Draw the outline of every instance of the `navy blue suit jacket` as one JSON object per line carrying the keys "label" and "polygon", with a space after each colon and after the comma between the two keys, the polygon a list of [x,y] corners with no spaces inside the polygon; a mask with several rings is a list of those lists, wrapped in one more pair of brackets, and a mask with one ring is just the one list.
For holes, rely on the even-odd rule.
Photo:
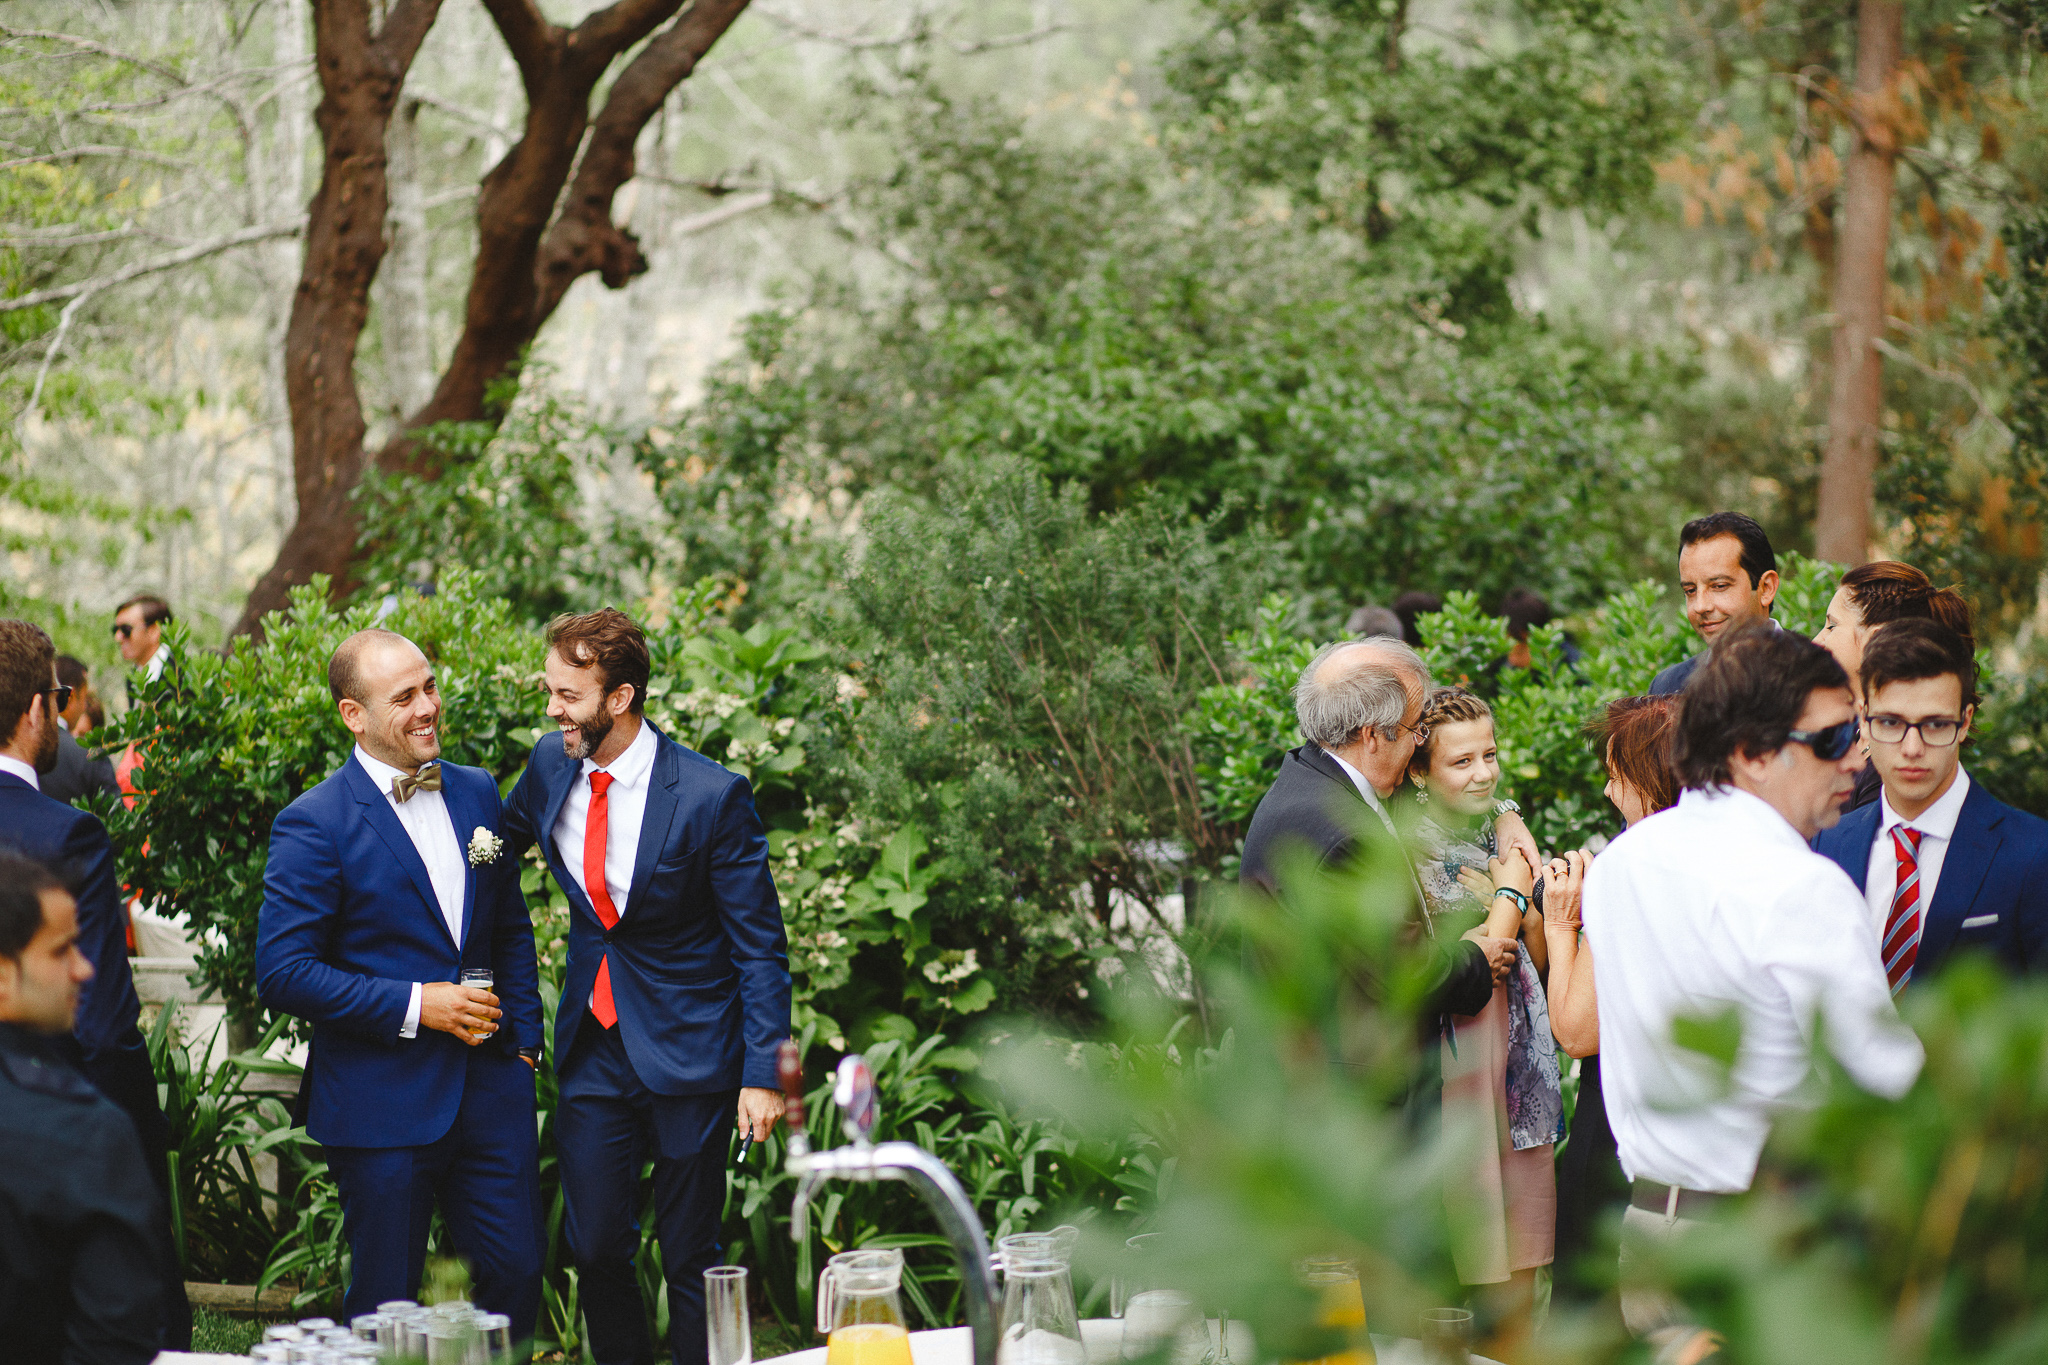
{"label": "navy blue suit jacket", "polygon": [[110,842],[104,826],[96,816],[45,795],[15,775],[0,772],[0,843],[46,866],[61,879],[76,899],[81,950],[94,967],[94,978],[83,988],[74,1031],[88,1076],[93,1076],[95,1058],[143,1046],[137,1026],[139,1007],[127,951],[127,919],[121,903]]}
{"label": "navy blue suit jacket", "polygon": [[507,838],[518,855],[538,842],[572,909],[566,976],[555,1034],[557,1066],[567,1059],[601,960],[609,953],[612,989],[625,1051],[642,1083],[657,1095],[709,1094],[745,1086],[775,1088],[777,1047],[790,1033],[791,989],[784,924],[769,868],[767,840],[746,779],[655,731],[656,751],[628,898],[615,928],[606,932],[566,860],[582,865],[582,850],[557,847],[553,828],[583,765],[566,757],[559,732],[542,737],[504,808]]}
{"label": "navy blue suit jacket", "polygon": [[[2022,973],[2048,967],[2048,822],[1998,802],[1980,783],[1971,782],[1930,904],[1926,906],[1912,980],[1933,976],[1953,951],[1986,951],[2011,972]],[[1841,866],[1860,890],[1865,887],[1871,852],[1881,819],[1882,803],[1875,802],[1846,814],[1837,826],[1816,836],[1814,848]]]}
{"label": "navy blue suit jacket", "polygon": [[1648,695],[1655,696],[1680,694],[1692,674],[1707,656],[1707,651],[1703,651],[1676,664],[1667,667],[1656,674],[1648,690]]}
{"label": "navy blue suit jacket", "polygon": [[[382,791],[352,756],[335,773],[291,804],[273,823],[256,951],[257,989],[265,1006],[312,1021],[314,1032],[308,1067],[308,1133],[321,1144],[356,1147],[420,1146],[437,1140],[453,1126],[473,1051],[500,1064],[523,1048],[543,1045],[543,1017],[531,923],[520,894],[516,861],[508,849],[489,865],[467,867],[462,942],[452,940],[424,863]],[[413,1039],[400,1038],[413,983],[456,982],[463,967],[490,966],[503,1013],[498,1033],[474,1049],[452,1035],[421,1026]],[[463,849],[478,826],[502,833],[497,786],[486,771],[443,763],[443,797]]]}

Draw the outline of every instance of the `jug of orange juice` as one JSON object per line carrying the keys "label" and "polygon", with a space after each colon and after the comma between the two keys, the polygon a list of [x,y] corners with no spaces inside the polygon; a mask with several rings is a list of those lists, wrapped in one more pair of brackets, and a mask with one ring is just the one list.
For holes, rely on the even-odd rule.
{"label": "jug of orange juice", "polygon": [[827,1334],[827,1365],[912,1365],[907,1326],[899,1296],[904,1259],[898,1249],[845,1252],[832,1256],[820,1276],[817,1309],[817,1330]]}
{"label": "jug of orange juice", "polygon": [[1302,1365],[1376,1365],[1376,1357],[1367,1328],[1367,1320],[1359,1275],[1355,1263],[1339,1258],[1311,1258],[1296,1263],[1296,1272],[1302,1282],[1317,1293],[1319,1300],[1317,1323],[1326,1328],[1344,1329],[1350,1348]]}

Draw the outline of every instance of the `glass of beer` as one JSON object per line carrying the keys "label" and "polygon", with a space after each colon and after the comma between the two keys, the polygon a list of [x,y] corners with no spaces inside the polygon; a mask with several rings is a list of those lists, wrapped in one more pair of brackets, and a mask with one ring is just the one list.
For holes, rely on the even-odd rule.
{"label": "glass of beer", "polygon": [[[460,985],[494,992],[494,970],[488,966],[463,967],[460,974]],[[472,1036],[478,1039],[490,1036],[486,1031],[473,1031]]]}

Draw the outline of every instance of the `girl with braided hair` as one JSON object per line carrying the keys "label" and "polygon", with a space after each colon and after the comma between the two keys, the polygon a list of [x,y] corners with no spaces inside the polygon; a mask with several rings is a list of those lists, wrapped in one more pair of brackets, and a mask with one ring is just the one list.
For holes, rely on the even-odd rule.
{"label": "girl with braided hair", "polygon": [[1542,983],[1545,949],[1535,868],[1518,849],[1501,850],[1494,818],[1514,805],[1498,799],[1501,777],[1492,712],[1483,698],[1452,686],[1429,695],[1418,726],[1428,731],[1410,763],[1409,843],[1429,915],[1451,932],[1518,940],[1515,965],[1479,1015],[1455,1018],[1443,1045],[1445,1131],[1476,1141],[1465,1178],[1448,1181],[1446,1198],[1456,1231],[1455,1259],[1462,1282],[1504,1287],[1493,1307],[1499,1318],[1495,1338],[1503,1347],[1526,1330],[1537,1267],[1552,1262],[1555,1209],[1554,1145],[1563,1135],[1561,1072]]}

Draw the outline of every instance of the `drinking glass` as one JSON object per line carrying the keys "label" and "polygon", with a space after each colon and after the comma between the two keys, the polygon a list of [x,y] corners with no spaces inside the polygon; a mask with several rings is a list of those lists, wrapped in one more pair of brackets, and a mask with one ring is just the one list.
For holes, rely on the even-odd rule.
{"label": "drinking glass", "polygon": [[290,1343],[303,1339],[305,1333],[296,1324],[274,1323],[265,1327],[263,1337],[264,1342]]}
{"label": "drinking glass", "polygon": [[324,1317],[312,1317],[306,1319],[298,1320],[297,1325],[301,1330],[309,1335],[313,1335],[323,1330],[332,1328],[337,1325],[333,1319]]}
{"label": "drinking glass", "polygon": [[1128,1361],[1142,1359],[1174,1340],[1195,1320],[1194,1302],[1188,1295],[1172,1289],[1145,1288],[1129,1294],[1122,1304],[1123,1331],[1120,1348],[1121,1359]]}
{"label": "drinking glass", "polygon": [[1425,1361],[1430,1365],[1469,1365],[1474,1316],[1470,1310],[1449,1307],[1424,1310],[1420,1317],[1419,1332]]}
{"label": "drinking glass", "polygon": [[288,1349],[283,1343],[266,1341],[258,1344],[252,1348],[249,1354],[252,1361],[260,1362],[264,1365],[288,1365],[289,1357]]}
{"label": "drinking glass", "polygon": [[426,1327],[426,1365],[473,1365],[472,1357],[478,1336],[472,1314],[441,1313],[437,1310]]}
{"label": "drinking glass", "polygon": [[406,1311],[418,1309],[420,1305],[415,1301],[402,1299],[383,1302],[377,1305],[375,1311],[379,1314],[391,1317]]}
{"label": "drinking glass", "polygon": [[1151,1281],[1155,1271],[1151,1264],[1151,1249],[1158,1245],[1163,1233],[1145,1233],[1126,1238],[1124,1267],[1112,1277],[1110,1293],[1110,1313],[1112,1318],[1126,1317],[1128,1301],[1138,1293],[1154,1286]]}
{"label": "drinking glass", "polygon": [[397,1355],[401,1361],[423,1361],[427,1354],[426,1330],[433,1316],[422,1309],[416,1308],[393,1318]]}
{"label": "drinking glass", "polygon": [[512,1354],[509,1316],[501,1314],[478,1314],[475,1321],[480,1337],[483,1365],[510,1365]]}
{"label": "drinking glass", "polygon": [[751,1365],[751,1336],[748,1300],[748,1270],[742,1266],[716,1266],[704,1270],[709,1365]]}

